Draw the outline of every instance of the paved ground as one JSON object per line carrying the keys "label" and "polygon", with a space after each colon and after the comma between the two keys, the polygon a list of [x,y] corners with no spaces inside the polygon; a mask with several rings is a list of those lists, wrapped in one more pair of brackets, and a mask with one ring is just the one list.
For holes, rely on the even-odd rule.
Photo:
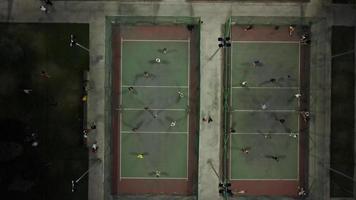
{"label": "paved ground", "polygon": [[59,22],[90,23],[90,83],[95,88],[89,93],[88,108],[88,121],[96,121],[98,133],[95,139],[101,147],[97,155],[103,161],[92,170],[89,179],[89,200],[96,200],[110,199],[110,146],[104,144],[110,144],[109,100],[110,94],[109,86],[110,74],[105,61],[105,16],[127,15],[132,16],[190,16],[201,17],[203,22],[201,36],[201,106],[201,117],[210,114],[214,120],[214,123],[200,125],[200,142],[198,199],[209,200],[219,199],[218,192],[218,180],[207,163],[209,159],[217,169],[221,169],[220,160],[220,148],[221,119],[222,97],[221,92],[222,78],[222,54],[218,53],[212,58],[217,45],[216,40],[218,36],[222,35],[222,25],[229,16],[249,16],[249,19],[257,19],[262,16],[270,16],[278,20],[288,22],[289,17],[296,17],[302,22],[308,17],[314,17],[314,22],[311,28],[312,34],[318,35],[312,43],[311,54],[311,107],[312,119],[310,127],[310,153],[320,157],[310,156],[310,179],[311,199],[320,199],[327,200],[329,192],[328,164],[321,166],[320,162],[329,163],[328,147],[329,141],[330,127],[325,125],[330,124],[330,60],[331,53],[330,49],[331,25],[355,25],[356,13],[353,7],[333,6],[327,5],[328,0],[311,0],[308,4],[288,3],[281,5],[277,3],[242,3],[238,2],[218,3],[208,3],[204,2],[196,3],[186,2],[182,0],[164,0],[157,2],[131,2],[127,3],[111,2],[56,1],[54,9],[50,9],[50,14],[41,13],[39,9],[40,4],[39,0],[2,0],[0,4],[0,22],[35,22],[44,23]]}

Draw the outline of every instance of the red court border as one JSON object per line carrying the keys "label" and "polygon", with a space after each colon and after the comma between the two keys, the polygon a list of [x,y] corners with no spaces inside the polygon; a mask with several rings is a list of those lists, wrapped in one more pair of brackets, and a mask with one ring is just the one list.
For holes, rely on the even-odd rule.
{"label": "red court border", "polygon": [[[190,31],[184,25],[174,25],[170,26],[166,25],[142,25],[140,26],[112,26],[112,56],[113,78],[113,103],[112,107],[113,113],[112,119],[113,137],[113,166],[112,193],[115,195],[166,194],[183,195],[193,195],[197,184],[197,164],[196,141],[198,136],[197,129],[197,111],[199,99],[199,61],[198,56],[199,48],[199,35],[197,27]],[[189,122],[189,143],[188,166],[188,180],[176,179],[120,179],[120,139],[119,132],[120,128],[119,117],[119,112],[115,110],[118,106],[121,93],[120,88],[120,80],[121,74],[120,70],[121,56],[121,38],[136,40],[185,40],[190,39],[190,74],[189,103],[190,107]]]}
{"label": "red court border", "polygon": [[[299,118],[299,180],[231,180],[231,189],[236,195],[240,191],[245,191],[245,196],[253,195],[284,196],[297,197],[297,190],[298,186],[305,188],[307,188],[308,152],[308,125],[300,115]],[[231,30],[231,37],[232,41],[300,41],[300,36],[301,28],[297,27],[293,35],[294,36],[289,36],[289,26],[281,26],[275,31],[273,24],[268,26],[255,26],[250,30],[246,31],[243,29],[247,26],[233,26]],[[302,95],[300,102],[300,110],[309,110],[309,79],[310,45],[300,45],[300,91]],[[228,160],[228,170],[230,167],[230,160]],[[229,173],[227,177],[231,177]]]}

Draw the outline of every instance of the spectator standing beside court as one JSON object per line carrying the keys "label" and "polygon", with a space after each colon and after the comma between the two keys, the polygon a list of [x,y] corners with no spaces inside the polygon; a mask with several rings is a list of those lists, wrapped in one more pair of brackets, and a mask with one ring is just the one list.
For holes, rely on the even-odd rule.
{"label": "spectator standing beside court", "polygon": [[292,37],[295,31],[295,25],[290,25],[289,28],[289,36]]}

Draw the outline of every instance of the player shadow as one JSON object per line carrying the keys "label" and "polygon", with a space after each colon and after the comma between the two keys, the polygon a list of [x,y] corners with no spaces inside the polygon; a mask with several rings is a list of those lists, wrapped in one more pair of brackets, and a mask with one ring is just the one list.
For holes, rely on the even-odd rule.
{"label": "player shadow", "polygon": [[165,110],[151,110],[149,109],[144,111],[147,112],[152,116],[148,119],[146,119],[144,123],[148,126],[149,125],[153,123],[157,123],[161,126],[164,126],[165,125],[165,121],[166,120],[162,119],[162,115],[161,113]]}
{"label": "player shadow", "polygon": [[[161,48],[163,49],[158,49],[157,51],[162,54],[165,55],[165,54],[169,54],[179,51],[176,49],[166,49],[165,51],[165,48]],[[167,53],[164,53],[165,52]]]}
{"label": "player shadow", "polygon": [[291,103],[297,99],[298,100],[295,95],[291,95],[287,100],[287,103]]}
{"label": "player shadow", "polygon": [[264,65],[263,62],[259,63],[255,65],[253,64],[253,60],[252,62],[242,62],[241,65],[246,66],[250,68],[257,68],[266,67],[265,63]]}
{"label": "player shadow", "polygon": [[265,157],[265,158],[273,160],[277,162],[279,162],[281,159],[285,159],[286,157],[286,155],[273,155],[267,154],[263,156]]}
{"label": "player shadow", "polygon": [[157,170],[153,170],[147,174],[149,175],[149,176],[158,178],[162,176],[164,177],[168,177],[169,175],[169,173],[163,171]]}
{"label": "player shadow", "polygon": [[[268,105],[271,98],[271,96],[267,96],[262,99],[264,100],[260,100],[255,97],[253,98],[251,98],[251,100],[255,105],[259,105],[259,106],[258,108],[262,110],[261,106],[264,104],[267,104]],[[267,109],[268,111],[268,108]]]}
{"label": "player shadow", "polygon": [[170,62],[166,60],[162,60],[158,63],[155,59],[152,60],[151,61],[150,59],[149,64],[156,65],[154,64],[159,65],[166,64],[170,64]]}
{"label": "player shadow", "polygon": [[135,85],[139,82],[141,81],[152,80],[156,79],[158,77],[155,74],[147,72],[149,73],[149,75],[147,78],[144,73],[136,74],[133,81],[133,85]]}
{"label": "player shadow", "polygon": [[266,80],[259,83],[258,86],[267,86],[265,85],[271,86],[269,85],[276,87],[283,87],[283,84],[277,79],[274,81],[272,81],[273,78],[270,79],[270,80]]}

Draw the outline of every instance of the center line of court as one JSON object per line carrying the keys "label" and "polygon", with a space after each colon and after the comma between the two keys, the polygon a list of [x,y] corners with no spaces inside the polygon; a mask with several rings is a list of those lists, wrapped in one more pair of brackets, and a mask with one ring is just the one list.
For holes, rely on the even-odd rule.
{"label": "center line of court", "polygon": [[254,87],[246,86],[248,87],[244,86],[246,87],[239,86],[235,86],[230,88],[237,89],[241,88],[248,89],[299,89],[299,87]]}
{"label": "center line of court", "polygon": [[[164,109],[156,108],[154,109],[150,108],[146,111],[160,111],[164,110],[169,111],[186,111],[186,109]],[[147,109],[141,108],[122,108],[122,110],[136,111],[140,111],[145,110]]]}
{"label": "center line of court", "polygon": [[136,132],[130,131],[121,131],[121,133],[130,133],[135,134],[139,133],[146,134],[186,134],[189,132],[169,132],[163,131],[165,132],[153,131],[134,131]]}
{"label": "center line of court", "polygon": [[231,133],[231,135],[288,135],[289,137],[289,134],[299,134],[299,132],[287,132],[289,133],[285,132],[263,132],[255,133],[257,132],[253,133],[247,133],[238,132],[234,133]]}
{"label": "center line of court", "polygon": [[134,87],[135,88],[187,88],[190,86],[166,86],[160,85],[162,86],[148,85],[123,85],[122,88]]}
{"label": "center line of court", "polygon": [[263,109],[257,110],[245,110],[235,109],[231,111],[234,112],[300,112],[296,110],[261,110]]}

